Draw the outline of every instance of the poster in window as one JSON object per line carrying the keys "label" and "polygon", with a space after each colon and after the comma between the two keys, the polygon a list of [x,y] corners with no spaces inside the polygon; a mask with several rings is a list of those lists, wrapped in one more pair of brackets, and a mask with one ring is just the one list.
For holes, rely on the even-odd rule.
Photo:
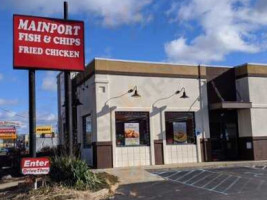
{"label": "poster in window", "polygon": [[173,126],[174,142],[177,143],[186,143],[187,141],[187,126],[186,122],[173,122]]}
{"label": "poster in window", "polygon": [[140,143],[140,136],[139,127],[139,123],[125,123],[124,126],[125,141],[125,145],[139,145]]}

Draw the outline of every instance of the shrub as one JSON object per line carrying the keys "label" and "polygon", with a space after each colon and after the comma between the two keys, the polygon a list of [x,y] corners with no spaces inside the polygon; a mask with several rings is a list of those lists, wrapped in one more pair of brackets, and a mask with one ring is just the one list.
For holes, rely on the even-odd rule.
{"label": "shrub", "polygon": [[54,157],[51,161],[50,179],[55,182],[58,183],[65,185],[65,186],[74,187],[75,189],[82,190],[91,189],[89,190],[95,191],[103,188],[108,186],[104,178],[92,172],[85,162],[81,160],[74,157]]}

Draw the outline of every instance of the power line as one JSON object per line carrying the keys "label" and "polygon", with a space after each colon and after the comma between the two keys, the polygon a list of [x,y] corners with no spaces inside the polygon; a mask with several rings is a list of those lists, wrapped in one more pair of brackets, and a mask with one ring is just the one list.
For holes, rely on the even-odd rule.
{"label": "power line", "polygon": [[[13,113],[14,115],[22,118],[26,120],[28,120],[28,117],[18,114],[17,114],[13,111],[3,108],[0,107],[0,109],[4,111],[5,112],[9,113]],[[37,121],[43,121],[44,122],[48,120],[43,119],[37,119]]]}
{"label": "power line", "polygon": [[[25,119],[25,117],[28,121],[28,117],[21,115],[17,114],[13,111],[3,108],[0,107],[0,109],[4,111],[4,112],[11,113],[12,113],[16,116],[20,117]],[[16,114],[14,114],[14,113],[15,113]]]}

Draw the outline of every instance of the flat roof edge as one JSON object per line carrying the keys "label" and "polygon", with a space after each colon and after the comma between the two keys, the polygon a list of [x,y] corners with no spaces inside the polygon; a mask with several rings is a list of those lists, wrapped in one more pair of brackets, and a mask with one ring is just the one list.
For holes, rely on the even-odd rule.
{"label": "flat roof edge", "polygon": [[96,57],[93,59],[97,60],[108,61],[121,62],[132,63],[136,63],[153,64],[166,65],[183,66],[196,67],[200,65],[202,67],[225,67],[230,68],[233,66],[216,65],[199,64],[179,63],[170,62],[152,61],[133,60],[121,59],[119,59],[107,58]]}

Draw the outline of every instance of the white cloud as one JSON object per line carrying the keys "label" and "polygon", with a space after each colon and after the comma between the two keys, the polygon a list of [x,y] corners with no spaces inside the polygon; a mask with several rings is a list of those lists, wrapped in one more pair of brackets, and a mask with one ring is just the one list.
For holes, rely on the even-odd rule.
{"label": "white cloud", "polygon": [[[103,24],[107,26],[115,26],[123,24],[127,24],[141,22],[146,20],[146,18],[151,16],[144,16],[142,13],[143,8],[144,8],[152,2],[152,0],[69,0],[69,9],[70,13],[77,14],[84,14],[88,16],[94,16],[101,19]],[[59,1],[51,0],[4,0],[0,3],[6,7],[21,11],[22,12],[32,13],[40,15],[43,14],[50,15],[63,13],[63,0],[57,0]]]}
{"label": "white cloud", "polygon": [[52,113],[39,113],[37,117],[37,120],[44,122],[50,122],[48,123],[53,122],[57,120],[57,115],[56,115]]}
{"label": "white cloud", "polygon": [[37,113],[37,126],[44,125],[52,125],[55,132],[56,131],[57,133],[57,124],[58,118],[56,114],[48,112],[39,112],[41,113]]}
{"label": "white cloud", "polygon": [[57,79],[56,81],[57,72],[49,71],[50,72],[46,72],[46,74],[42,81],[42,88],[43,90],[55,92],[57,89]]}
{"label": "white cloud", "polygon": [[0,81],[3,80],[4,77],[3,74],[0,73]]}
{"label": "white cloud", "polygon": [[14,121],[19,123],[20,125],[20,127],[17,127],[17,131],[19,134],[24,133],[28,133],[28,113],[26,112],[21,112],[9,111],[5,109],[4,110],[0,110],[0,113],[1,121]]}
{"label": "white cloud", "polygon": [[253,5],[251,0],[222,0],[218,1],[210,0],[193,0],[188,3],[174,3],[166,13],[170,18],[170,22],[178,22],[179,25],[187,25],[192,22],[197,23],[198,27],[194,30],[198,32],[198,35],[191,39],[181,36],[169,42],[165,43],[165,50],[168,61],[175,62],[191,62],[196,63],[218,61],[223,60],[226,55],[233,52],[256,53],[262,50],[264,45],[260,45],[261,40],[257,34],[263,27],[267,25],[267,16],[265,8],[267,8],[267,2],[264,0],[259,0]]}
{"label": "white cloud", "polygon": [[14,100],[2,99],[0,97],[0,106],[7,105],[16,105],[18,102],[18,100]]}

